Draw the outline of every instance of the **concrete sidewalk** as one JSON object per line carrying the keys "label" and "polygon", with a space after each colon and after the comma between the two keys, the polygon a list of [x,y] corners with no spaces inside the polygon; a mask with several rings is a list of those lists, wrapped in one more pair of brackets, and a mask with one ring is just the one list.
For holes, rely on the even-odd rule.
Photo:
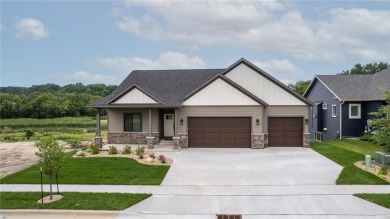
{"label": "concrete sidewalk", "polygon": [[[58,186],[61,192],[86,192],[109,193],[149,193],[155,195],[179,195],[202,196],[244,196],[261,196],[265,195],[270,196],[274,195],[278,196],[283,195],[350,195],[358,193],[390,193],[390,185],[305,185],[283,186],[196,186],[192,185],[184,186],[145,186],[123,185],[75,185],[63,184]],[[0,184],[0,191],[10,191],[14,192],[21,191],[40,191],[40,184]],[[44,191],[49,191],[49,185],[45,184],[44,187]]]}

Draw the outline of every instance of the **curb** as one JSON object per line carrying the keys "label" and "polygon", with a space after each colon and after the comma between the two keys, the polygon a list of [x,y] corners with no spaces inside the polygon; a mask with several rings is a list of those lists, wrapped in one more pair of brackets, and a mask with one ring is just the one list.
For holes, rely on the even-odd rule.
{"label": "curb", "polygon": [[6,210],[0,209],[0,215],[2,219],[10,219],[8,218],[16,219],[20,218],[39,219],[59,218],[63,219],[72,218],[85,218],[112,219],[117,218],[119,211],[114,211],[92,210],[73,210],[43,209],[24,209]]}

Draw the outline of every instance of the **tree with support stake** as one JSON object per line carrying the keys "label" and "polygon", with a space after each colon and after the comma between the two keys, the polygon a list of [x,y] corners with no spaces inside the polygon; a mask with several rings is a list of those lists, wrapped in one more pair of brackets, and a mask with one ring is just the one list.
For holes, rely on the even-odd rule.
{"label": "tree with support stake", "polygon": [[40,150],[35,154],[40,157],[40,162],[42,166],[43,170],[44,173],[49,177],[50,189],[50,200],[52,200],[52,182],[54,175],[55,174],[57,186],[57,193],[59,193],[58,184],[58,178],[57,173],[60,169],[62,166],[63,161],[65,157],[65,154],[63,146],[61,146],[55,141],[53,137],[49,136],[50,137],[44,137],[34,145]]}

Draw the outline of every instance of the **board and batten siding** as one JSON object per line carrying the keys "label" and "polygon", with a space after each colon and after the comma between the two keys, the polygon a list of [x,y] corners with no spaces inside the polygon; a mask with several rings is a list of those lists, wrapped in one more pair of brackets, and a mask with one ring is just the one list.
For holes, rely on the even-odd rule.
{"label": "board and batten siding", "polygon": [[[149,132],[149,110],[147,109],[109,109],[108,112],[108,118],[109,116],[108,124],[108,128],[109,132],[113,133],[124,132],[124,114],[127,113],[142,113],[142,132]],[[152,112],[152,132],[158,132],[159,130],[158,110],[156,109],[152,109],[151,114]]]}
{"label": "board and batten siding", "polygon": [[[308,119],[309,117],[309,109],[311,109],[307,106],[269,106],[265,108],[265,113],[264,111],[265,116],[263,125],[264,125],[263,129],[265,130],[264,133],[268,133],[268,117],[302,117],[302,119]],[[304,133],[309,133],[309,127],[303,121],[304,127]]]}
{"label": "board and batten siding", "polygon": [[241,64],[236,67],[230,71],[225,74],[225,76],[241,86],[256,96],[270,105],[308,105],[287,91],[266,78],[246,65],[245,64]]}
{"label": "board and batten siding", "polygon": [[133,88],[128,92],[115,101],[113,104],[145,104],[158,103],[138,89],[137,88]]}
{"label": "board and batten siding", "polygon": [[[251,117],[251,122],[252,126],[251,127],[252,133],[262,133],[262,129],[263,107],[261,106],[199,106],[201,107],[195,106],[184,106],[178,110],[177,109],[177,113],[178,121],[183,118],[183,125],[178,124],[178,133],[187,133],[188,123],[188,117]],[[256,125],[256,119],[259,119],[260,123],[259,125]]]}
{"label": "board and batten siding", "polygon": [[183,102],[182,106],[218,105],[230,105],[228,106],[236,105],[240,106],[247,105],[260,105],[260,104],[242,92],[223,80],[219,78],[210,84],[205,87],[193,95]]}

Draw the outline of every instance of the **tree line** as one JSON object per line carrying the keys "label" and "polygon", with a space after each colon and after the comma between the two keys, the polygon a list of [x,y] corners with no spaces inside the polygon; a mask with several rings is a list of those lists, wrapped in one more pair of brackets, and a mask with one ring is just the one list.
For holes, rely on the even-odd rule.
{"label": "tree line", "polygon": [[47,118],[68,117],[91,116],[95,116],[95,110],[88,107],[88,105],[101,98],[111,93],[117,86],[115,85],[94,84],[90,85],[85,85],[78,83],[63,86],[63,87],[55,84],[35,85],[31,87],[0,87],[0,118],[4,119],[9,118],[38,118],[42,119]]}

